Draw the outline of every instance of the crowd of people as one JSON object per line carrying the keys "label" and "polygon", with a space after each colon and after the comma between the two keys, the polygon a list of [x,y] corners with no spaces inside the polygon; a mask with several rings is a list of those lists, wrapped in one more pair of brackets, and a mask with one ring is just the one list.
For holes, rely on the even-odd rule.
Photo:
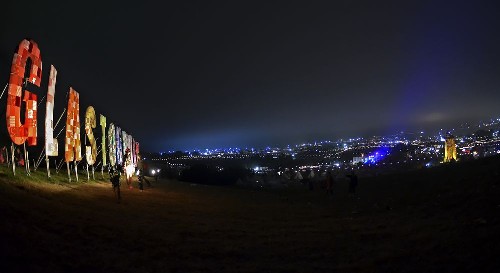
{"label": "crowd of people", "polygon": [[[289,173],[283,173],[283,177],[287,180],[295,181],[299,182],[304,185],[311,191],[316,187],[318,187],[318,182],[320,182],[322,186],[325,190],[328,195],[333,195],[334,184],[338,178],[342,179],[344,175],[342,175],[337,172],[330,170],[327,171],[321,175],[317,175],[314,170],[311,169],[304,172],[298,171],[293,175]],[[358,176],[354,170],[352,170],[345,174],[345,178],[349,179],[348,193],[355,196],[358,183]]]}
{"label": "crowd of people", "polygon": [[143,161],[140,154],[137,155],[137,162],[136,167],[132,164],[130,152],[127,148],[125,154],[125,162],[124,166],[118,164],[115,166],[110,166],[109,170],[109,174],[110,180],[112,184],[113,190],[118,203],[122,202],[121,201],[121,195],[120,188],[121,184],[120,179],[123,173],[126,177],[125,180],[129,189],[132,189],[132,178],[134,173],[136,173],[138,178],[138,186],[141,193],[144,189],[144,182],[151,188],[151,184],[145,176],[145,171],[146,165]]}
{"label": "crowd of people", "polygon": [[[298,171],[295,178],[302,182],[303,184],[307,184],[310,191],[312,191],[314,187],[313,181],[320,181],[322,186],[325,190],[327,195],[331,198],[333,197],[334,189],[336,182],[337,177],[341,179],[344,177],[349,180],[348,187],[348,194],[352,201],[357,201],[356,200],[360,198],[356,196],[356,192],[358,184],[358,176],[354,170],[352,170],[344,175],[340,175],[338,172],[334,172],[329,170],[323,175],[324,179],[318,179],[316,178],[313,170],[309,170],[303,177]],[[352,209],[352,213],[358,213],[357,202],[354,202]],[[305,176],[307,178],[302,178]]]}
{"label": "crowd of people", "polygon": [[[2,146],[4,147],[0,148],[0,164],[6,164],[6,163],[10,164],[11,162],[8,151],[6,146]],[[19,148],[16,148],[14,154],[14,161],[17,167],[18,166],[24,166],[25,164],[24,156],[23,155],[22,156]]]}
{"label": "crowd of people", "polygon": [[[323,185],[324,188],[329,196],[333,195],[333,190],[337,175],[336,175],[331,171],[330,170],[326,172],[326,173]],[[358,177],[354,170],[344,176],[349,179],[348,193],[351,195],[355,195],[356,194],[356,190],[358,183]],[[311,179],[307,182],[311,185]],[[309,186],[309,189],[312,190],[312,186]]]}

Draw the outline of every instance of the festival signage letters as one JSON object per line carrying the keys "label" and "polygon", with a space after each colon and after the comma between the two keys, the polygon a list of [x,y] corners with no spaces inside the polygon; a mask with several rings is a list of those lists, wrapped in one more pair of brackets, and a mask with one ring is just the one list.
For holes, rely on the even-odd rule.
{"label": "festival signage letters", "polygon": [[[14,144],[21,145],[27,142],[28,146],[37,146],[37,95],[25,89],[29,83],[40,88],[42,72],[42,64],[40,50],[35,42],[24,38],[19,44],[13,57],[8,87],[6,118],[7,129],[12,142],[12,158],[14,158]],[[127,148],[130,152],[131,159],[135,165],[139,145],[132,137],[119,127],[110,122],[108,129],[105,115],[100,115],[102,160],[102,171],[108,165],[105,158],[109,155],[109,164],[114,165],[124,163],[123,153]],[[67,164],[69,180],[71,181],[69,163],[74,161],[75,174],[77,174],[77,162],[82,160],[81,150],[79,93],[70,87],[68,98],[64,148],[64,160]],[[48,176],[50,177],[48,156],[58,156],[58,142],[54,135],[54,129],[58,125],[54,123],[54,108],[57,71],[55,67],[51,65],[48,84],[45,117],[45,142],[44,149]],[[97,145],[93,130],[97,124],[95,109],[91,105],[85,111],[85,149],[86,161],[88,165],[96,165],[98,151]],[[25,104],[24,119],[21,123],[21,103]],[[25,159],[29,162],[28,153],[25,148]],[[26,69],[30,72],[25,80]],[[15,164],[13,164],[13,170],[15,175]],[[29,58],[31,64],[27,68]],[[106,148],[106,137],[108,141]],[[29,175],[29,164],[27,170]]]}

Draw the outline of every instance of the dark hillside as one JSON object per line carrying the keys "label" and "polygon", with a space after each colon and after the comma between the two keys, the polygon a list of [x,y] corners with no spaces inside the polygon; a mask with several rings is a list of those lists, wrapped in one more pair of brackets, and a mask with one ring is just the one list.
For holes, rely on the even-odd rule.
{"label": "dark hillside", "polygon": [[333,272],[499,272],[500,266],[500,158],[494,157],[471,162],[454,164],[407,173],[360,179],[357,197],[347,195],[347,180],[338,179],[331,199],[320,188],[310,193],[306,188],[294,187],[278,190],[253,190],[234,187],[208,186],[161,179],[143,192],[122,186],[122,204],[116,204],[109,181],[66,183],[63,175],[48,182],[43,173],[35,173],[32,178],[19,174],[15,177],[4,167],[0,167],[0,272]]}

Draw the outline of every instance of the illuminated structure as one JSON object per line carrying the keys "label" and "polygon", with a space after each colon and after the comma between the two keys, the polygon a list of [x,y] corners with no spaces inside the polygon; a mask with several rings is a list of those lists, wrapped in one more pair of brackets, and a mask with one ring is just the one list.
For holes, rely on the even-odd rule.
{"label": "illuminated structure", "polygon": [[[30,162],[26,146],[37,146],[37,113],[38,106],[37,95],[27,90],[29,84],[40,88],[42,73],[42,61],[39,46],[32,40],[25,39],[20,42],[13,56],[10,76],[8,84],[1,93],[0,98],[8,88],[6,111],[6,119],[7,131],[12,141],[10,163],[15,176],[16,151],[18,154],[20,149],[16,145],[24,145],[24,158],[17,156],[19,164],[24,160],[26,169],[26,174],[30,175]],[[70,87],[67,107],[63,112],[67,111],[64,160],[67,164],[69,181],[71,181],[71,173],[68,164],[73,161],[76,177],[78,182],[78,172],[77,168],[78,162],[82,160],[81,151],[79,93]],[[58,156],[58,146],[57,135],[54,139],[54,130],[63,115],[59,117],[58,121],[54,124],[54,105],[57,71],[52,64],[48,83],[45,125],[45,145],[44,150],[48,177],[50,177],[49,156]],[[132,163],[136,162],[136,156],[139,152],[139,143],[134,140],[132,136],[111,123],[108,130],[109,160],[112,165],[123,162],[123,151],[129,150],[130,169],[135,168]],[[96,126],[97,118],[94,107],[88,106],[85,117],[85,125],[86,139],[90,143],[86,144],[86,161],[88,165],[94,166],[97,160],[97,146],[93,130]],[[102,129],[102,163],[103,169],[106,164],[106,118],[102,114],[100,121]],[[35,162],[35,171],[42,161],[43,153]],[[23,108],[25,114],[20,114]],[[60,164],[55,168],[59,169]]]}
{"label": "illuminated structure", "polygon": [[[22,145],[27,141],[29,146],[37,146],[37,95],[31,92],[24,90],[28,82],[40,88],[42,69],[42,64],[40,52],[37,44],[33,41],[24,39],[19,45],[13,58],[9,83],[6,112],[7,130],[13,143],[17,145]],[[25,105],[24,125],[21,121],[21,105],[23,101]],[[29,78],[25,79],[26,69],[28,59],[31,59],[31,67],[29,68]]]}
{"label": "illuminated structure", "polygon": [[445,148],[444,155],[444,162],[450,162],[455,161],[457,160],[456,145],[455,140],[453,135],[449,134],[448,134],[445,139],[445,143],[444,148]]}

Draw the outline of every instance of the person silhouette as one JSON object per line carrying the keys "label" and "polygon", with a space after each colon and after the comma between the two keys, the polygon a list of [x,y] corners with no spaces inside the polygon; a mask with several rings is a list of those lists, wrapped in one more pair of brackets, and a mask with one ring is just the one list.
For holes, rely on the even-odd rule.
{"label": "person silhouette", "polygon": [[119,203],[121,202],[120,183],[120,175],[121,177],[120,171],[116,168],[112,166],[109,170],[110,180],[111,181],[114,193],[117,199],[117,203]]}
{"label": "person silhouette", "polygon": [[350,178],[349,187],[349,194],[354,195],[356,193],[356,189],[358,184],[358,177],[354,171],[353,169],[350,174],[346,175],[346,176]]}
{"label": "person silhouette", "polygon": [[326,177],[326,191],[329,196],[333,195],[333,189],[334,179],[333,175],[331,171],[328,171]]}

